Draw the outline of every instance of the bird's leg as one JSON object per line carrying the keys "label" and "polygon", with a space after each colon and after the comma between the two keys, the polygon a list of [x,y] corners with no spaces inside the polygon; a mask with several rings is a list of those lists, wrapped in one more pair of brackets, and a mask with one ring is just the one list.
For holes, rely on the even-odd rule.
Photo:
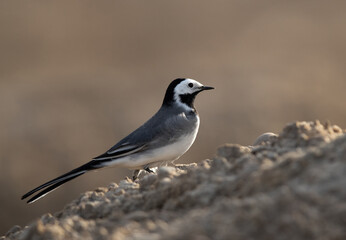
{"label": "bird's leg", "polygon": [[139,168],[138,170],[137,168],[135,171],[134,169],[132,180],[135,181],[137,179],[140,172]]}
{"label": "bird's leg", "polygon": [[154,173],[154,171],[153,171],[147,166],[145,166],[144,169],[146,171],[149,173]]}

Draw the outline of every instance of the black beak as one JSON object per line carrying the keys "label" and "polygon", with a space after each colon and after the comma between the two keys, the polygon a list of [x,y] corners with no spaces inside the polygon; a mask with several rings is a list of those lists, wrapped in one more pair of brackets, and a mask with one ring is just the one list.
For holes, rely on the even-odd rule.
{"label": "black beak", "polygon": [[211,90],[215,88],[213,87],[207,86],[204,86],[200,87],[201,91],[206,90]]}

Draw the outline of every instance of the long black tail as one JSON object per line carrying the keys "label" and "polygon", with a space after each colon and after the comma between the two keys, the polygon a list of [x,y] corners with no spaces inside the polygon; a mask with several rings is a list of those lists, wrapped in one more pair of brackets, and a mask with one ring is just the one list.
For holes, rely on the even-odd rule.
{"label": "long black tail", "polygon": [[40,192],[28,200],[27,203],[31,203],[45,196],[45,195],[59,187],[61,185],[91,170],[97,169],[102,167],[102,164],[100,164],[100,161],[93,160],[75,169],[52,180],[45,183],[30,191],[22,196],[22,200],[39,191],[42,189],[45,189]]}

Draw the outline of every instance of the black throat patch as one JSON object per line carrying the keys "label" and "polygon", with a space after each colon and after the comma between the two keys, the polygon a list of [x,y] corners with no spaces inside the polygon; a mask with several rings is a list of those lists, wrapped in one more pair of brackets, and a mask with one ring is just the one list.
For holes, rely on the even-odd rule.
{"label": "black throat patch", "polygon": [[195,109],[194,105],[194,101],[196,96],[198,92],[194,92],[196,93],[188,94],[183,94],[179,95],[180,101],[188,106],[193,109]]}

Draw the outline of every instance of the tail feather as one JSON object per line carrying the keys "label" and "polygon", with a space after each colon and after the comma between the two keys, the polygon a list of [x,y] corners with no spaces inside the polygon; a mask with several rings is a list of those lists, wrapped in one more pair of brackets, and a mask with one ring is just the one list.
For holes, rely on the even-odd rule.
{"label": "tail feather", "polygon": [[85,173],[88,171],[102,167],[99,162],[93,160],[69,172],[58,177],[39,186],[25,194],[21,197],[22,200],[39,191],[43,190],[37,194],[33,197],[27,201],[27,203],[31,203],[35,201],[49,193],[57,188],[61,185]]}
{"label": "tail feather", "polygon": [[55,184],[48,187],[37,194],[35,195],[26,202],[28,203],[32,203],[38,200],[43,197],[47,194],[56,189],[61,185],[81,175],[85,173],[85,171],[79,173],[78,174],[72,175],[71,176],[60,181],[56,183]]}
{"label": "tail feather", "polygon": [[[72,179],[71,176],[73,176],[79,173],[80,173],[80,171],[78,172],[76,171],[75,173],[76,168],[75,170],[72,170],[72,171],[58,177],[50,181],[45,183],[30,191],[21,197],[22,200],[28,197],[38,191],[44,188],[54,184],[58,182],[60,182],[64,180],[65,179]],[[80,176],[81,174],[77,175]],[[85,172],[84,170],[83,174]]]}

